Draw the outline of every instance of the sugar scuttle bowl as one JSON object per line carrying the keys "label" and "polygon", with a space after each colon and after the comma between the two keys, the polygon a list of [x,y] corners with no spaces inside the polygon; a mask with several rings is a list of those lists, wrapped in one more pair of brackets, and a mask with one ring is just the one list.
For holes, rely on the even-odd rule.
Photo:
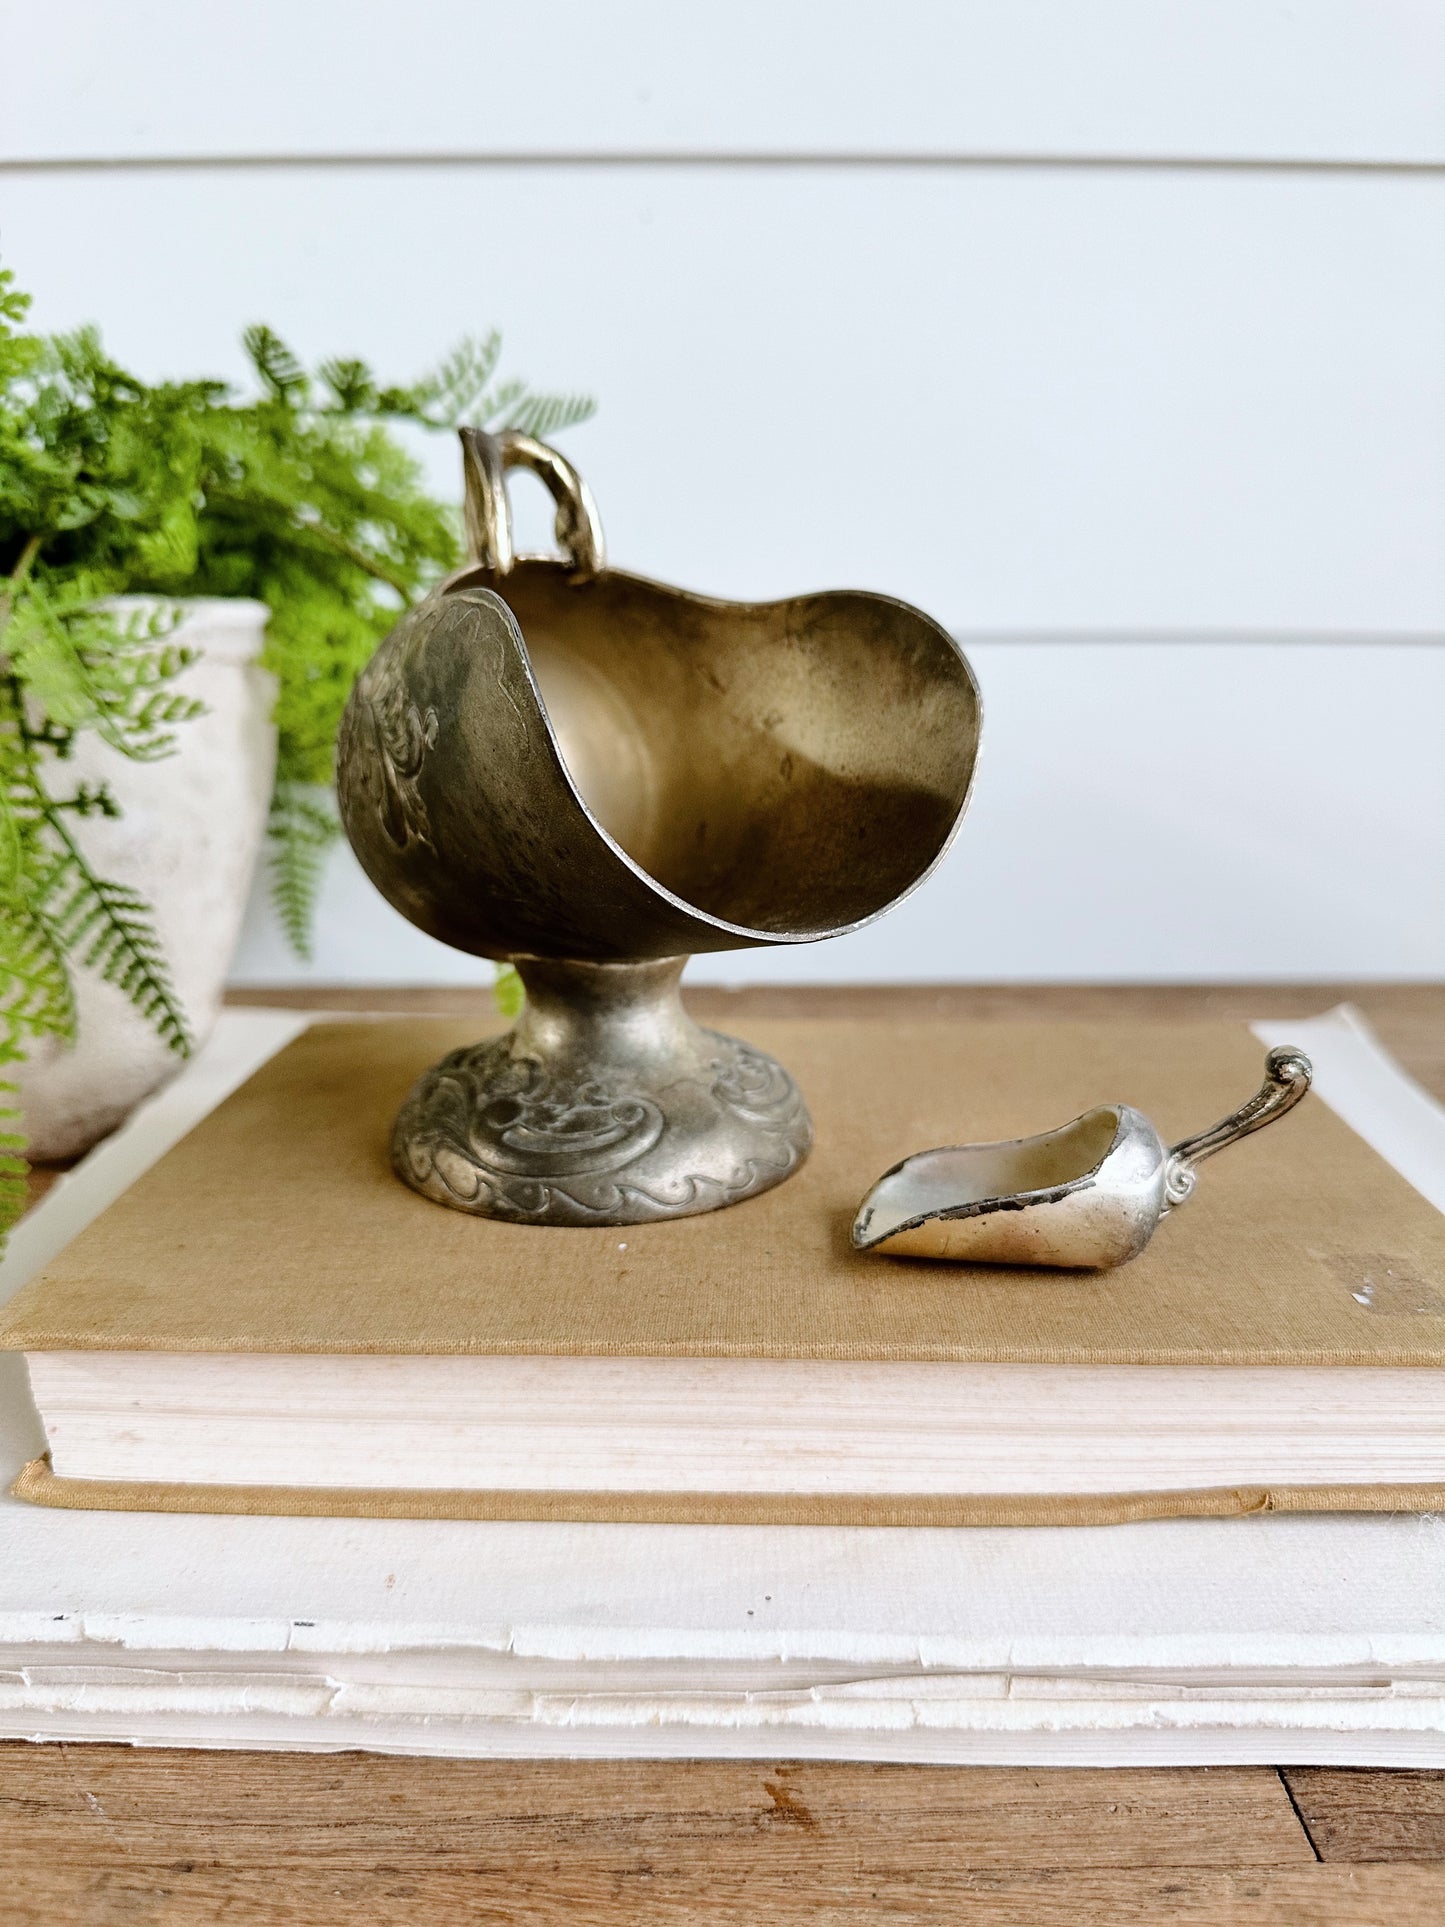
{"label": "sugar scuttle bowl", "polygon": [[[595,504],[570,462],[529,435],[462,430],[470,562],[402,618],[359,678],[341,725],[337,779],[343,823],[362,866],[386,899],[423,931],[469,954],[515,963],[526,989],[525,1009],[512,1031],[451,1054],[418,1081],[397,1118],[391,1150],[397,1175],[429,1199],[482,1216],[551,1225],[626,1225],[726,1206],[780,1182],[807,1156],[813,1129],[795,1082],[771,1056],[692,1022],[679,1000],[679,978],[690,953],[813,942],[859,929],[905,897],[943,856],[968,801],[981,726],[977,683],[951,636],[921,611],[883,595],[843,590],[754,605],[716,600],[608,568]],[[559,556],[515,555],[505,473],[518,465],[535,471],[555,499]]]}

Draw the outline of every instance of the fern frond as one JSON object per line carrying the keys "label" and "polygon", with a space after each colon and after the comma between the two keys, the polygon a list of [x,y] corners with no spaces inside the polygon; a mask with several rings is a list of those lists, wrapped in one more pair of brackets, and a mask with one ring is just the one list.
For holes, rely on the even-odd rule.
{"label": "fern frond", "polygon": [[595,411],[595,401],[583,394],[561,395],[535,394],[527,392],[508,409],[505,426],[516,428],[539,439],[544,439],[589,418]]}
{"label": "fern frond", "polygon": [[[72,1038],[75,1031],[75,1011],[71,982],[65,959],[42,920],[20,898],[10,897],[0,903],[0,1070],[24,1060],[26,1039],[50,1035]],[[25,1207],[27,1164],[17,1088],[8,1078],[0,1077],[0,1244]]]}
{"label": "fern frond", "polygon": [[45,903],[58,876],[57,840],[48,817],[49,802],[39,782],[35,756],[24,738],[19,711],[18,685],[13,677],[0,681],[0,1052],[12,1053],[6,1061],[15,1061],[25,1038],[49,1035],[74,1036],[75,1014],[72,985],[63,950]]}
{"label": "fern frond", "polygon": [[333,811],[297,785],[280,785],[273,800],[269,824],[272,899],[285,934],[299,957],[308,962],[313,954],[312,937],[316,905],[324,873],[326,855],[341,834],[341,826]]}
{"label": "fern frond", "polygon": [[11,338],[17,326],[25,319],[31,305],[31,296],[17,287],[13,270],[0,267],[0,336]]}
{"label": "fern frond", "polygon": [[477,402],[476,417],[488,427],[503,427],[513,425],[512,412],[527,397],[528,387],[525,381],[514,377],[499,383]]}
{"label": "fern frond", "polygon": [[305,401],[310,391],[310,379],[301,363],[284,341],[265,324],[253,324],[243,332],[243,345],[256,373],[274,400],[295,406]]}
{"label": "fern frond", "polygon": [[318,371],[321,380],[330,391],[339,410],[348,413],[360,413],[375,409],[378,399],[377,385],[371,370],[365,362],[354,358],[337,358],[322,363]]}
{"label": "fern frond", "polygon": [[393,404],[387,412],[410,414],[436,428],[454,428],[475,411],[501,357],[501,335],[495,330],[481,340],[466,336],[436,369],[408,389],[388,391],[381,400]]}
{"label": "fern frond", "polygon": [[[21,1121],[18,1105],[19,1088],[7,1080],[0,1080],[0,1250],[8,1232],[18,1220],[27,1205],[26,1179],[29,1167],[24,1155],[25,1139],[19,1128]],[[0,1044],[0,1064],[17,1061],[21,1054],[18,1050],[8,1052]]]}
{"label": "fern frond", "polygon": [[65,848],[46,893],[44,919],[59,949],[119,989],[171,1049],[184,1058],[191,1053],[193,1042],[185,1012],[172,986],[162,949],[145,899],[130,886],[97,876],[67,832],[57,829]]}
{"label": "fern frond", "polygon": [[76,1015],[73,987],[62,946],[50,921],[22,899],[12,898],[0,904],[0,1042],[8,1041],[18,1050],[24,1037],[58,1036],[70,1040],[75,1034]]}
{"label": "fern frond", "polygon": [[179,612],[167,609],[132,614],[124,620],[88,601],[58,602],[32,582],[15,598],[4,640],[14,670],[51,726],[66,730],[93,728],[115,749],[133,760],[154,761],[173,752],[173,727],[200,714],[205,706],[166,687],[196,660],[194,651],[167,641]]}

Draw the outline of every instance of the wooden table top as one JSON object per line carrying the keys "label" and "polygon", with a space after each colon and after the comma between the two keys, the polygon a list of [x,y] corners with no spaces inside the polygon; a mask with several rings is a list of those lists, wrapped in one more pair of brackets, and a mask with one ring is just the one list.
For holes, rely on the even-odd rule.
{"label": "wooden table top", "polygon": [[[0,1743],[0,1922],[6,1927],[185,1927],[254,1920],[303,1927],[569,1922],[584,1927],[663,1921],[724,1927],[885,1921],[896,1927],[964,1918],[978,1927],[1128,1927],[1128,1923],[1278,1923],[1280,1927],[1395,1927],[1445,1918],[1445,1772],[1281,1768],[1032,1769],[753,1762],[483,1762],[340,1755],[210,1753]],[[775,988],[691,993],[696,1015],[741,1027],[759,1015],[1190,1018],[1312,1014],[1348,997],[1419,1080],[1445,1100],[1445,986]],[[239,1002],[462,1013],[487,1007],[485,991],[317,991],[238,995]]]}

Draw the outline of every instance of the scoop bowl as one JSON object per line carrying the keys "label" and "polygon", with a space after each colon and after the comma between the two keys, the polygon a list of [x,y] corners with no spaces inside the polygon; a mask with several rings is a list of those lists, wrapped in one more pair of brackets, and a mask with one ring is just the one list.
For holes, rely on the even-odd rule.
{"label": "scoop bowl", "polygon": [[1169,1148],[1147,1116],[1124,1103],[1099,1107],[1056,1129],[1017,1140],[939,1148],[911,1155],[885,1173],[865,1196],[852,1226],[852,1243],[857,1250],[964,1263],[1107,1270],[1141,1253],[1164,1217],[1192,1196],[1199,1161],[1287,1113],[1306,1094],[1313,1076],[1309,1060],[1297,1050],[1281,1046],[1269,1052],[1263,1087],[1246,1105],[1208,1129]]}

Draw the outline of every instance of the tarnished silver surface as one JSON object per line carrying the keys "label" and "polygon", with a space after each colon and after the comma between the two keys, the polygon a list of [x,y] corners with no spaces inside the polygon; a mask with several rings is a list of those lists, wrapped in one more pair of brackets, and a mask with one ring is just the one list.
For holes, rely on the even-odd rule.
{"label": "tarnished silver surface", "polygon": [[[543,1223],[628,1223],[725,1205],[787,1175],[805,1153],[810,1136],[803,1106],[729,1102],[729,1091],[795,1091],[771,1060],[695,1030],[676,1003],[675,979],[690,952],[817,941],[870,923],[918,885],[946,850],[969,798],[981,716],[976,682],[951,637],[922,612],[881,595],[831,591],[758,606],[717,601],[607,568],[598,511],[574,468],[532,437],[463,430],[468,532],[477,558],[402,619],[357,682],[339,734],[338,790],[345,829],[367,874],[395,907],[430,935],[472,954],[516,962],[529,989],[529,1011],[504,1046],[485,1045],[423,1078],[398,1123],[397,1170],[425,1194],[475,1212]],[[515,557],[504,472],[529,467],[554,495],[561,557]],[[643,981],[622,967],[671,960],[670,1015],[629,988]],[[521,1141],[542,1157],[567,1155],[568,1169],[509,1168]],[[490,1121],[517,1103],[528,1117],[499,1137]]]}
{"label": "tarnished silver surface", "polygon": [[964,1262],[1099,1269],[1120,1265],[1143,1250],[1163,1217],[1193,1192],[1198,1162],[1283,1115],[1306,1094],[1313,1074],[1309,1059],[1297,1050],[1279,1046],[1268,1053],[1264,1086],[1247,1104],[1205,1131],[1167,1148],[1149,1119],[1127,1104],[1100,1107],[1051,1132],[1013,1141],[941,1148],[914,1155],[887,1172],[864,1198],[853,1227],[853,1244],[860,1250]]}
{"label": "tarnished silver surface", "polygon": [[804,1159],[813,1141],[808,1113],[794,1081],[771,1057],[694,1023],[683,1010],[677,991],[685,958],[631,965],[518,961],[528,999],[516,1027],[505,1036],[455,1052],[425,1074],[409,1096],[393,1130],[393,1161],[399,1175],[429,1198],[474,1213],[526,1222],[623,1225],[706,1211],[747,1197],[781,1181]]}

